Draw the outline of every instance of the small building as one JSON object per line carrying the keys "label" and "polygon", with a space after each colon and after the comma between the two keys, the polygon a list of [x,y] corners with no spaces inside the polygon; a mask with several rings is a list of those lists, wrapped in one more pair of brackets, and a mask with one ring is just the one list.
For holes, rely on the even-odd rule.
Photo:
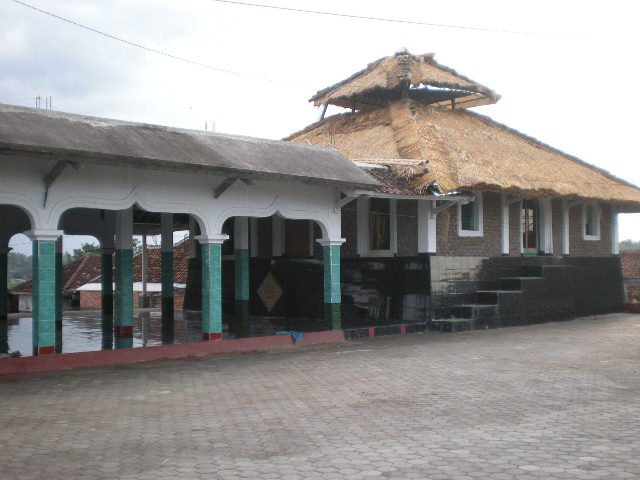
{"label": "small building", "polygon": [[[162,250],[160,246],[153,246],[148,248],[146,261],[148,265],[146,275],[143,279],[143,255],[141,247],[133,256],[133,301],[135,306],[144,306],[141,299],[144,291],[148,294],[149,302],[145,305],[151,308],[160,308],[162,303]],[[174,295],[174,309],[183,309],[184,296],[187,279],[189,260],[189,242],[185,239],[175,244],[173,249]],[[87,283],[80,286],[75,291],[79,308],[84,309],[100,309],[102,305],[102,278],[100,274]]]}
{"label": "small building", "polygon": [[[101,259],[99,253],[89,253],[84,256],[65,265],[62,271],[62,303],[63,309],[69,307],[73,302],[73,294],[79,287],[90,281],[100,275],[101,267]],[[12,288],[10,292],[12,296],[18,297],[18,312],[31,312],[33,308],[33,284],[32,280],[27,280]]]}
{"label": "small building", "polygon": [[[622,310],[623,296],[617,232],[617,213],[640,211],[640,192],[637,187],[602,170],[471,110],[474,106],[494,104],[501,97],[492,90],[435,61],[433,54],[415,55],[403,52],[377,60],[347,79],[318,92],[309,100],[322,109],[322,119],[285,139],[302,144],[336,148],[382,184],[372,192],[354,192],[342,202],[343,262],[343,294],[370,318],[428,318],[436,328],[451,329],[520,324]],[[328,105],[350,110],[324,118]]]}
{"label": "small building", "polygon": [[638,304],[636,309],[640,310],[640,283],[640,250],[625,250],[620,253],[625,292],[625,301],[628,303]]}

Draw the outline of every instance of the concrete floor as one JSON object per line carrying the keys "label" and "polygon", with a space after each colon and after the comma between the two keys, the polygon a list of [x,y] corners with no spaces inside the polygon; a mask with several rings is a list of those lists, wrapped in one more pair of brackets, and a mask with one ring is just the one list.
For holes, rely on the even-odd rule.
{"label": "concrete floor", "polygon": [[285,479],[314,478],[527,479],[640,478],[640,316],[619,314],[560,323],[455,334],[422,333],[405,337],[391,337],[267,354],[227,356],[0,379],[0,478],[117,478],[140,479],[173,478],[280,478]]}

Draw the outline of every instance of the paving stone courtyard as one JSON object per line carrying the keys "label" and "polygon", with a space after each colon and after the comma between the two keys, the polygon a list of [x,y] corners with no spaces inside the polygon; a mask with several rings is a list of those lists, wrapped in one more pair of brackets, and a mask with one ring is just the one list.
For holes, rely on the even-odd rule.
{"label": "paving stone courtyard", "polygon": [[374,478],[463,479],[551,479],[640,478],[640,316],[618,314],[559,323],[456,334],[427,333],[297,349],[293,351],[219,357],[16,377],[0,377],[0,479],[145,479],[168,478],[349,479]]}

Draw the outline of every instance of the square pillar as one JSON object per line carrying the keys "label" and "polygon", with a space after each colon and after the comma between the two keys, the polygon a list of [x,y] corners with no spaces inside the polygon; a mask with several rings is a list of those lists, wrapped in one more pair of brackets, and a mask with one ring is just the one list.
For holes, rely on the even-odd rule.
{"label": "square pillar", "polygon": [[503,256],[509,255],[510,251],[510,241],[509,204],[509,200],[506,194],[502,192],[501,197],[501,218],[502,222],[501,237],[501,252]]}
{"label": "square pillar", "polygon": [[113,261],[114,247],[103,247],[101,250],[101,308],[103,316],[112,316],[113,314],[114,299],[113,282]]}
{"label": "square pillar", "polygon": [[562,199],[562,255],[570,255],[570,227],[569,206],[567,200]]}
{"label": "square pillar", "polygon": [[56,242],[63,232],[56,230],[34,230],[27,233],[33,243],[33,277],[32,281],[33,295],[33,309],[32,313],[33,329],[33,351],[34,355],[54,354],[56,341],[56,298],[59,294],[56,287]]}
{"label": "square pillar", "polygon": [[161,213],[161,297],[162,341],[167,344],[173,343],[174,333],[174,274],[173,214],[169,213]]}
{"label": "square pillar", "polygon": [[222,266],[221,247],[223,242],[229,238],[228,235],[221,235],[208,236],[204,235],[196,237],[201,244],[202,256],[202,319],[203,341],[222,340]]}
{"label": "square pillar", "polygon": [[123,347],[128,347],[130,342],[126,339],[132,339],[133,333],[133,240],[133,216],[132,208],[116,212],[115,278],[114,315],[114,328],[117,338],[124,339],[116,346]]}
{"label": "square pillar", "polygon": [[325,319],[329,327],[334,330],[341,329],[341,291],[340,268],[340,247],[346,240],[342,238],[329,239],[318,239],[318,243],[322,246],[323,252],[324,278],[324,295],[323,295],[325,315]]}
{"label": "square pillar", "polygon": [[55,263],[56,267],[55,268],[55,353],[62,353],[62,328],[63,306],[62,302],[63,278],[63,237],[61,236],[56,240]]}
{"label": "square pillar", "polygon": [[6,320],[9,312],[9,303],[8,280],[8,255],[11,248],[4,246],[6,247],[0,247],[0,320]]}
{"label": "square pillar", "polygon": [[611,251],[612,255],[619,255],[619,237],[618,214],[616,208],[613,206],[611,206]]}
{"label": "square pillar", "polygon": [[418,253],[434,255],[436,254],[436,218],[434,204],[435,202],[428,200],[418,200]]}
{"label": "square pillar", "polygon": [[235,217],[234,222],[234,285],[235,296],[234,315],[235,331],[236,337],[245,337],[249,336],[249,298],[250,294],[249,275],[249,221],[248,217]]}

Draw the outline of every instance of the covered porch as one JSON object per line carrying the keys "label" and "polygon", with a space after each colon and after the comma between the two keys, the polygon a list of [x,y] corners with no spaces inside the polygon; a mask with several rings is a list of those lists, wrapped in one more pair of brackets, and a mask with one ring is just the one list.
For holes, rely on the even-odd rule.
{"label": "covered porch", "polygon": [[[250,309],[251,247],[259,245],[249,232],[265,219],[274,224],[292,222],[309,225],[307,235],[309,250],[322,264],[322,330],[341,329],[340,294],[341,199],[346,191],[373,189],[377,182],[336,151],[279,142],[138,124],[15,107],[0,106],[0,160],[4,166],[0,184],[0,249],[2,253],[0,318],[7,322],[7,259],[9,239],[17,232],[25,232],[33,242],[33,290],[32,343],[34,356],[64,352],[61,292],[63,234],[89,234],[100,240],[102,258],[101,281],[101,314],[107,325],[110,319],[117,349],[134,345],[133,235],[160,235],[162,239],[162,301],[160,313],[167,338],[175,320],[174,307],[173,232],[188,228],[191,254],[199,263],[200,337],[207,342],[223,339],[224,264],[233,265],[233,334],[238,337],[250,335]],[[261,290],[261,301],[266,307],[277,295],[277,283],[266,283]],[[272,230],[271,247],[278,242],[278,230]],[[143,275],[146,268],[143,245]]]}

